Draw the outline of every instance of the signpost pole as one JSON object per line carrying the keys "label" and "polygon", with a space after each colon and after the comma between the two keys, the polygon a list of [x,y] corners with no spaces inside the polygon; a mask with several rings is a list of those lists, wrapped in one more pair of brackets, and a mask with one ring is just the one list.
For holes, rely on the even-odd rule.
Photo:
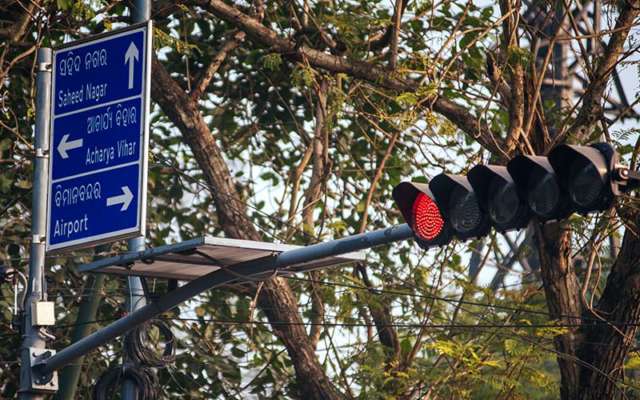
{"label": "signpost pole", "polygon": [[42,395],[33,391],[31,384],[31,359],[30,348],[42,349],[46,348],[45,337],[41,331],[34,323],[32,312],[32,305],[47,298],[44,281],[47,190],[49,149],[49,145],[51,86],[51,73],[52,52],[50,48],[39,48],[37,55],[37,96],[36,105],[34,179],[33,184],[31,224],[32,241],[30,249],[29,272],[26,301],[23,305],[24,316],[23,325],[23,340],[21,348],[20,391],[19,399],[43,399]]}
{"label": "signpost pole", "polygon": [[[131,313],[141,308],[146,305],[146,301],[142,284],[140,277],[130,276],[128,280],[129,295],[128,296],[128,311]],[[131,11],[133,24],[146,21],[150,18],[150,0],[135,0]],[[135,400],[137,397],[137,389],[135,381],[125,379],[123,383],[121,394],[123,400]],[[134,252],[145,251],[145,236],[139,236],[128,240],[128,250]],[[146,107],[147,99],[142,106],[146,114]],[[130,362],[126,353],[124,363]],[[152,37],[152,31],[148,34]],[[144,224],[145,220],[140,222]],[[149,81],[146,85],[150,85]],[[147,123],[145,118],[145,124]]]}

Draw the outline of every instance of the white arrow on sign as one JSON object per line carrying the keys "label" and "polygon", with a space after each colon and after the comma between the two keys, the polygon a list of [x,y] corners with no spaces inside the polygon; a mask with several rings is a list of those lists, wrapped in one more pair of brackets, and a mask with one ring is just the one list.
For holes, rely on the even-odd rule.
{"label": "white arrow on sign", "polygon": [[70,135],[69,134],[65,134],[57,147],[58,152],[63,159],[67,159],[69,156],[67,152],[69,150],[79,148],[83,146],[83,140],[82,138],[70,141],[68,140]]}
{"label": "white arrow on sign", "polygon": [[122,189],[123,194],[107,198],[107,206],[111,206],[119,204],[123,204],[119,211],[126,211],[128,208],[133,198],[133,195],[128,186],[124,186],[120,188]]}
{"label": "white arrow on sign", "polygon": [[139,52],[137,48],[133,42],[131,42],[125,54],[124,64],[129,64],[128,89],[132,89],[134,81],[134,64],[139,58]]}

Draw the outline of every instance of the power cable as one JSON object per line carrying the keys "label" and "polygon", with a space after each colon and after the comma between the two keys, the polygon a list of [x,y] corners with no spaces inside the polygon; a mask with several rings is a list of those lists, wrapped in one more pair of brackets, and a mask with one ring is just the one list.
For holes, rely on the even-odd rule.
{"label": "power cable", "polygon": [[290,326],[314,326],[337,327],[362,327],[393,328],[420,328],[424,327],[438,329],[480,329],[484,328],[527,329],[566,328],[601,328],[601,325],[609,325],[619,327],[640,327],[640,323],[622,323],[600,322],[600,324],[592,324],[588,325],[580,324],[536,324],[530,323],[498,324],[435,324],[403,323],[381,324],[379,325],[366,323],[308,322],[265,321],[245,321],[192,318],[169,317],[162,318],[168,320],[191,321],[205,323],[211,323],[223,325],[267,325]]}
{"label": "power cable", "polygon": [[126,380],[134,381],[138,399],[153,400],[159,398],[159,384],[158,379],[154,372],[147,368],[142,368],[131,366],[117,366],[106,371],[97,381],[93,390],[93,400],[106,400],[112,397],[111,395],[116,392],[114,389],[122,384]]}
{"label": "power cable", "polygon": [[[543,311],[532,310],[524,308],[470,301],[450,298],[428,294],[408,293],[400,291],[384,289],[371,288],[363,286],[327,281],[321,281],[291,276],[281,276],[284,278],[291,280],[307,282],[330,286],[348,288],[367,291],[370,293],[379,295],[388,294],[442,301],[450,303],[456,303],[487,308],[502,309],[502,310],[526,313],[544,316],[550,318],[554,318],[550,313]],[[609,324],[601,319],[585,316],[558,315],[557,317],[577,319],[594,322],[604,323]]]}
{"label": "power cable", "polygon": [[[139,364],[150,367],[163,368],[175,361],[176,346],[174,335],[166,322],[158,319],[154,319],[137,326],[127,333],[125,337],[124,345],[127,354],[131,356],[134,361]],[[149,335],[149,331],[155,326],[163,338],[161,342],[164,348],[162,354],[160,354],[152,348],[152,341]]]}

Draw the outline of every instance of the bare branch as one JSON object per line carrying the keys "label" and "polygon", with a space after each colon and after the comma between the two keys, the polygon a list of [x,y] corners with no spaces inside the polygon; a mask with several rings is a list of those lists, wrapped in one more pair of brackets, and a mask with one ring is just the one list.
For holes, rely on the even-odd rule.
{"label": "bare branch", "polygon": [[[408,0],[397,0],[392,19],[392,24],[387,27],[383,34],[375,35],[369,43],[369,49],[372,51],[377,51],[382,49],[387,46],[391,42],[393,37],[399,29],[399,22],[401,19],[408,2]],[[398,25],[395,24],[397,20]]]}
{"label": "bare branch", "polygon": [[194,86],[194,89],[191,93],[191,99],[199,99],[205,91],[214,76],[226,58],[228,54],[239,46],[243,42],[246,35],[243,31],[238,31],[228,40],[224,44],[215,56],[214,56],[206,70],[201,74]]}
{"label": "bare branch", "polygon": [[605,90],[609,79],[619,61],[620,56],[623,54],[624,46],[630,30],[634,26],[634,22],[640,13],[640,0],[627,0],[620,2],[620,13],[608,44],[605,46],[603,54],[600,58],[596,59],[595,73],[590,78],[590,83],[585,92],[582,102],[582,106],[575,120],[571,126],[557,137],[556,143],[562,142],[567,136],[571,136],[582,133],[581,136],[589,135],[589,128],[599,121],[603,112],[602,99]]}
{"label": "bare branch", "polygon": [[398,50],[398,45],[400,30],[402,16],[406,2],[403,0],[396,0],[395,5],[395,9],[393,19],[392,31],[391,38],[390,49],[390,53],[389,70],[395,70],[397,66]]}
{"label": "bare branch", "polygon": [[[256,42],[270,47],[270,50],[285,55],[294,60],[307,62],[314,67],[321,68],[334,73],[344,73],[356,78],[364,80],[387,89],[403,92],[415,92],[419,86],[417,82],[393,77],[386,71],[371,63],[354,60],[322,52],[303,45],[299,46],[292,40],[284,38],[254,19],[220,0],[200,0],[200,3],[215,15],[233,24],[243,31]],[[505,154],[501,148],[500,138],[494,137],[487,124],[470,114],[468,108],[442,97],[437,96],[426,103],[431,103],[433,109],[447,118],[459,128],[475,138],[486,148],[498,157],[504,158]]]}

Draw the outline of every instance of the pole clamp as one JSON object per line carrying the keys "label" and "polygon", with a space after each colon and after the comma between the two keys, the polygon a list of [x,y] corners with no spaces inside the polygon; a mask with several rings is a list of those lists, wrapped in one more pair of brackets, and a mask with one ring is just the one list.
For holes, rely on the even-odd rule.
{"label": "pole clamp", "polygon": [[44,242],[46,238],[44,235],[37,234],[33,234],[35,235],[32,235],[32,243],[37,244],[39,244],[44,243]]}
{"label": "pole clamp", "polygon": [[48,158],[49,156],[49,150],[41,148],[36,148],[35,151],[35,156],[38,158]]}
{"label": "pole clamp", "polygon": [[41,62],[39,63],[38,64],[38,72],[51,72],[52,70],[52,63],[50,62]]}

